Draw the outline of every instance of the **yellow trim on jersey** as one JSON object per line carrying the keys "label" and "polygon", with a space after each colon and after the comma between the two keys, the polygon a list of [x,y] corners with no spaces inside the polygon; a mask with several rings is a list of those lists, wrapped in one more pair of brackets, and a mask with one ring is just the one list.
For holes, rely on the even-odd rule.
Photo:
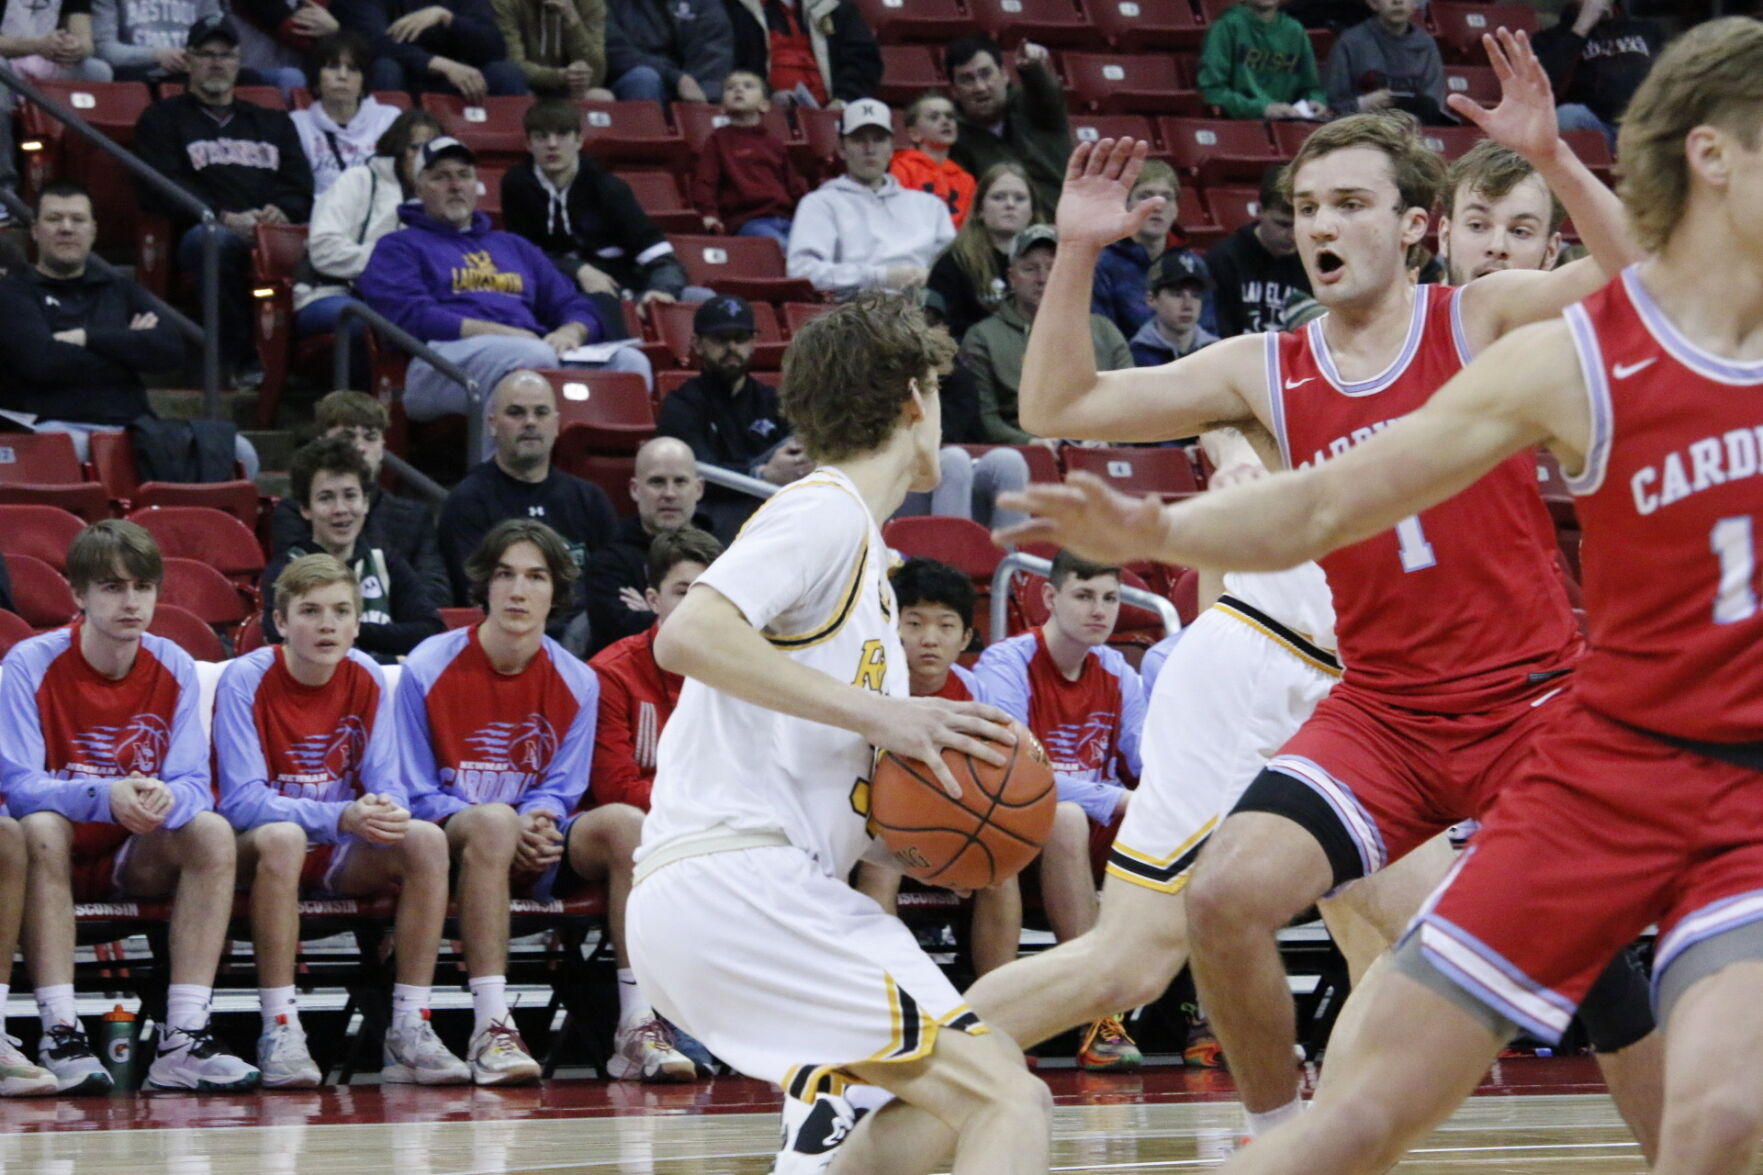
{"label": "yellow trim on jersey", "polygon": [[1105,868],[1105,874],[1120,880],[1158,893],[1172,896],[1178,894],[1184,889],[1191,875],[1191,871],[1181,872],[1168,882],[1158,882],[1130,872],[1110,863]]}
{"label": "yellow trim on jersey", "polygon": [[1213,604],[1214,609],[1261,634],[1298,659],[1329,676],[1338,679],[1342,677],[1342,670],[1337,666],[1327,664],[1311,655],[1281,634],[1241,612],[1222,604]]}
{"label": "yellow trim on jersey", "polygon": [[1219,823],[1219,817],[1214,816],[1203,827],[1169,855],[1159,858],[1132,848],[1117,839],[1111,847],[1104,874],[1161,894],[1175,895],[1185,888],[1200,849]]}
{"label": "yellow trim on jersey", "polygon": [[1215,815],[1199,830],[1168,855],[1158,858],[1131,848],[1117,839],[1111,847],[1111,851],[1122,854],[1157,868],[1165,868],[1190,851],[1211,834],[1220,821]]}
{"label": "yellow trim on jersey", "polygon": [[832,639],[848,620],[860,597],[869,553],[867,538],[863,550],[853,568],[849,579],[842,593],[841,601],[831,618],[819,628],[803,634],[774,635],[762,632],[766,640],[775,647],[788,651],[794,651],[809,648]]}

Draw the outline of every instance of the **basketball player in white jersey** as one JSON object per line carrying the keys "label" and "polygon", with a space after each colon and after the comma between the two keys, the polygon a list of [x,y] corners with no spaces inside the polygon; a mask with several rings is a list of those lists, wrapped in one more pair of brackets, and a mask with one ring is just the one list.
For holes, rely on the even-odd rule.
{"label": "basketball player in white jersey", "polygon": [[[659,745],[657,771],[629,909],[629,941],[639,982],[658,1008],[737,1070],[780,1084],[790,1098],[838,1120],[797,1131],[776,1172],[883,1170],[892,1125],[916,1106],[954,1133],[957,1174],[1047,1172],[1051,1098],[1007,1037],[990,1033],[903,925],[846,883],[859,858],[880,849],[865,827],[874,747],[927,761],[952,795],[960,789],[938,754],[947,746],[1001,765],[1010,735],[1003,712],[977,703],[911,698],[888,574],[891,556],[878,528],[911,490],[929,490],[937,482],[941,416],[936,382],[953,349],[899,296],[872,294],[829,312],[800,331],[784,361],[783,408],[819,468],[769,499],[694,586],[656,637],[657,661],[688,679]],[[834,1097],[853,1079],[899,1099],[856,1124]]]}

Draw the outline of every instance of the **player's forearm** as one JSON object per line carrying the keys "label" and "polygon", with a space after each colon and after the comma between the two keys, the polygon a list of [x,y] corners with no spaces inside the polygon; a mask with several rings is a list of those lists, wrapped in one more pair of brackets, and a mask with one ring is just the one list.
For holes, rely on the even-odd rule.
{"label": "player's forearm", "polygon": [[1098,251],[1073,243],[1059,250],[1029,336],[1019,391],[1019,423],[1024,430],[1037,436],[1086,438],[1081,412],[1076,411],[1083,398],[1094,390],[1099,378],[1088,320]]}
{"label": "player's forearm", "polygon": [[1270,571],[1287,569],[1333,550],[1343,527],[1326,515],[1308,470],[1301,474],[1280,474],[1215,491],[1165,510],[1164,541],[1153,558],[1164,562],[1223,570]]}
{"label": "player's forearm", "polygon": [[1619,198],[1596,177],[1562,140],[1557,139],[1551,157],[1533,162],[1539,174],[1559,199],[1590,254],[1607,276],[1612,277],[1624,267],[1644,259],[1645,255],[1630,234],[1625,210]]}

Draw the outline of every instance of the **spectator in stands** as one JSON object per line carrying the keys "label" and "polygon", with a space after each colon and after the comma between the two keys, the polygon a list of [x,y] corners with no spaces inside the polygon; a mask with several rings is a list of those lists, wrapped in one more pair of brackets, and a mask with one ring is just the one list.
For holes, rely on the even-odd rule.
{"label": "spectator in stands", "polygon": [[[134,150],[148,165],[217,212],[224,231],[216,231],[219,256],[221,348],[224,359],[242,372],[244,384],[262,378],[252,359],[250,260],[256,224],[306,223],[312,207],[313,177],[298,134],[287,113],[235,99],[240,64],[239,35],[230,19],[202,21],[191,28],[186,43],[191,83],[187,92],[155,102],[143,112],[136,126]],[[157,189],[143,183],[138,190],[144,208],[170,219],[178,235],[177,264],[185,274],[200,274],[204,228],[183,206],[169,202]]]}
{"label": "spectator in stands", "polygon": [[26,955],[44,1028],[38,1057],[63,1093],[104,1092],[114,1084],[80,1026],[74,996],[75,938],[74,902],[172,895],[169,989],[155,1057],[146,1075],[147,1089],[236,1090],[256,1086],[259,1070],[227,1052],[208,1024],[214,977],[226,937],[226,917],[233,898],[235,853],[231,829],[213,810],[208,744],[199,719],[200,689],[193,660],[172,642],[147,633],[163,581],[163,560],[151,535],[135,523],[108,519],[85,529],[68,547],[66,569],[81,614],[74,624],[14,645],[0,674],[0,711],[7,735],[0,742],[0,781],[10,814],[22,824],[29,855]]}
{"label": "spectator in stands", "polygon": [[223,17],[226,9],[220,0],[191,0],[178,4],[166,4],[158,0],[91,0],[91,24],[96,55],[111,67],[113,81],[155,81],[188,73],[185,44],[190,24]]}
{"label": "spectator in stands", "polygon": [[[777,389],[750,376],[750,367],[756,331],[752,308],[738,296],[719,296],[700,305],[694,316],[693,354],[697,357],[700,375],[680,386],[662,401],[657,420],[657,434],[682,439],[691,449],[696,460],[781,486],[796,480],[815,467],[779,410]],[[758,503],[756,498],[711,484],[702,503],[719,537],[728,542]]]}
{"label": "spectator in stands", "polygon": [[1445,108],[1446,81],[1441,53],[1435,38],[1412,20],[1419,7],[1414,0],[1366,0],[1374,15],[1343,33],[1331,51],[1322,74],[1328,103],[1335,112],[1350,113],[1392,108],[1408,111],[1427,125],[1454,125],[1457,121]]}
{"label": "spectator in stands", "polygon": [[[91,0],[0,0],[0,56],[14,73],[29,79],[67,79],[103,82],[113,79],[110,64],[95,54]],[[9,101],[14,94],[9,88],[6,96]]]}
{"label": "spectator in stands", "polygon": [[1200,323],[1206,299],[1214,285],[1204,261],[1189,250],[1170,250],[1152,267],[1146,298],[1151,315],[1130,340],[1131,353],[1137,366],[1156,366],[1171,362],[1218,340],[1218,336],[1206,330]]}
{"label": "spectator in stands", "polygon": [[1214,299],[1217,333],[1221,338],[1262,331],[1283,329],[1283,311],[1291,293],[1310,293],[1310,282],[1295,248],[1293,208],[1281,191],[1282,166],[1274,165],[1265,170],[1258,194],[1258,217],[1214,245],[1204,258],[1216,285]]}
{"label": "spectator in stands", "polygon": [[1056,207],[1072,145],[1062,86],[1052,70],[1047,49],[1026,40],[1016,52],[1017,83],[1010,83],[1004,69],[1004,53],[996,41],[984,35],[958,38],[945,47],[945,71],[959,115],[959,134],[950,158],[973,175],[983,178],[996,164],[1014,163],[1023,168],[1038,206],[1044,213]]}
{"label": "spectator in stands", "polygon": [[577,815],[576,808],[587,788],[595,739],[599,688],[595,672],[546,635],[547,615],[559,601],[571,599],[578,571],[563,538],[537,518],[521,516],[498,523],[473,549],[466,567],[472,598],[487,611],[483,623],[438,635],[420,645],[405,664],[394,704],[414,817],[442,823],[459,870],[455,890],[476,1021],[467,1057],[479,1085],[536,1081],[541,1068],[526,1049],[507,1009],[505,979],[511,885],[540,900],[569,897],[585,882],[606,881],[608,927],[619,962],[620,1017],[609,1071],[618,1078],[689,1081],[697,1071],[639,994],[624,947],[624,912],[643,812],[625,803],[603,803]]}
{"label": "spectator in stands", "polygon": [[926,284],[931,263],[953,240],[955,232],[945,203],[926,192],[906,190],[887,170],[892,153],[892,119],[888,106],[874,99],[863,99],[845,106],[840,119],[840,147],[847,173],[829,180],[800,201],[790,233],[787,255],[787,273],[809,280],[819,290],[844,300],[870,288],[912,289]]}
{"label": "spectator in stands", "polygon": [[234,30],[239,34],[242,65],[241,83],[275,85],[287,100],[295,89],[307,86],[306,67],[318,41],[336,34],[342,26],[330,9],[331,0],[230,0],[237,19]]}
{"label": "spectator in stands", "polygon": [[854,0],[723,0],[733,31],[735,68],[755,72],[786,103],[810,99],[813,106],[836,109],[860,98],[873,97],[882,80],[883,66],[877,40]]}
{"label": "spectator in stands", "polygon": [[1562,246],[1560,230],[1566,211],[1544,181],[1522,157],[1486,138],[1450,164],[1438,228],[1440,251],[1446,265],[1449,285],[1463,285],[1485,274],[1505,269],[1549,269],[1555,267]]}
{"label": "spectator in stands", "polygon": [[1227,117],[1241,119],[1320,119],[1328,117],[1327,101],[1311,45],[1303,26],[1280,10],[1284,0],[1244,0],[1219,16],[1207,33],[1203,44],[1197,81],[1203,101],[1222,110]]}
{"label": "spectator in stands", "polygon": [[[1139,678],[1119,651],[1106,646],[1120,613],[1120,568],[1086,562],[1061,550],[1041,591],[1047,618],[1043,625],[989,646],[974,668],[986,701],[1022,723],[1038,738],[1052,762],[1059,799],[1052,833],[1039,860],[1040,882],[1049,922],[1059,942],[1069,941],[1093,928],[1098,914],[1097,875],[1130,799],[1124,780],[1138,775],[1145,702]],[[1137,1069],[1143,1057],[1116,1017],[1093,1022],[1077,1054],[1080,1067],[1091,1070]]]}
{"label": "spectator in stands", "polygon": [[719,102],[723,79],[733,67],[734,39],[727,12],[719,0],[622,0],[608,12],[607,49],[614,90],[624,87],[620,97],[636,100],[699,102]]}
{"label": "spectator in stands", "polygon": [[310,527],[310,537],[295,542],[266,568],[263,579],[265,641],[280,643],[273,588],[278,576],[292,561],[309,554],[327,553],[351,569],[356,577],[362,599],[357,643],[362,651],[384,664],[393,664],[443,627],[438,610],[443,602],[396,548],[375,546],[363,533],[374,483],[371,468],[352,442],[341,437],[324,437],[295,452],[290,465],[291,496]]}
{"label": "spectator in stands", "polygon": [[[460,141],[442,135],[420,146],[414,186],[418,198],[397,210],[405,229],[382,236],[356,283],[360,296],[367,304],[465,370],[483,388],[494,387],[506,373],[524,367],[553,368],[573,363],[636,372],[652,380],[648,361],[635,348],[620,348],[604,359],[576,360],[569,353],[606,335],[589,299],[577,291],[539,247],[516,233],[492,230],[488,215],[478,210],[475,155]],[[426,420],[467,410],[466,390],[419,358],[410,363],[403,401],[411,420]]]}
{"label": "spectator in stands", "polygon": [[[702,301],[711,291],[688,286],[686,273],[671,243],[641,208],[627,183],[601,168],[582,151],[581,109],[569,101],[547,100],[533,104],[522,116],[530,157],[504,174],[501,188],[504,222],[509,230],[538,246],[593,305],[605,339],[627,335],[620,300],[628,296],[642,302]],[[614,356],[614,369],[638,371],[652,382],[652,375],[638,350]]]}
{"label": "spectator in stands", "polygon": [[942,298],[948,330],[959,343],[973,325],[994,313],[1009,291],[1005,276],[1009,265],[1008,252],[1017,235],[1028,226],[1045,221],[1037,210],[1023,167],[1008,162],[995,165],[980,178],[974,201],[974,214],[964,223],[955,240],[933,264],[928,282],[929,292]]}
{"label": "spectator in stands", "polygon": [[[486,533],[505,518],[537,519],[561,535],[575,572],[570,578],[572,585],[590,556],[615,539],[618,524],[610,499],[599,486],[551,467],[551,455],[560,429],[554,390],[549,382],[532,371],[514,371],[497,383],[486,408],[486,430],[495,450],[491,459],[477,466],[451,491],[440,514],[441,553],[451,578],[455,603],[471,602],[470,556]],[[549,611],[551,633],[561,640],[579,613],[574,592],[561,596]],[[571,646],[585,647],[586,635],[579,631],[568,635]]]}
{"label": "spectator in stands", "polygon": [[[987,702],[976,674],[956,662],[972,641],[977,594],[970,579],[955,567],[926,557],[913,557],[896,567],[890,577],[899,610],[899,633],[906,655],[911,696]],[[999,884],[973,893],[969,949],[976,978],[1017,958],[1022,928],[1022,906],[1018,879],[1014,876]],[[858,867],[855,887],[896,916],[901,873],[897,868],[864,861]]]}
{"label": "spectator in stands", "polygon": [[1663,46],[1664,38],[1655,23],[1631,17],[1623,0],[1587,0],[1563,5],[1557,24],[1535,36],[1534,48],[1550,78],[1555,97],[1560,131],[1597,130],[1606,135],[1614,150],[1617,123]]}
{"label": "spectator in stands", "polygon": [[[1029,332],[1043,297],[1057,247],[1057,233],[1052,225],[1035,225],[1021,232],[1012,246],[1007,277],[1011,291],[996,313],[971,329],[962,343],[962,353],[979,382],[982,429],[988,443],[1027,444],[1043,440],[1022,429],[1018,422],[1018,395]],[[1098,371],[1117,370],[1134,366],[1127,340],[1108,318],[1091,314],[1091,330]]]}
{"label": "spectator in stands", "polygon": [[955,228],[960,231],[974,200],[976,181],[968,171],[949,158],[958,133],[954,103],[944,95],[932,92],[922,95],[907,107],[904,127],[913,147],[895,151],[888,168],[903,187],[927,192],[943,200],[947,205]]}
{"label": "spectator in stands", "polygon": [[[452,600],[451,582],[439,552],[433,515],[428,505],[385,492],[378,483],[385,450],[385,432],[389,425],[388,409],[375,398],[359,392],[339,389],[323,396],[313,409],[319,438],[341,438],[351,443],[369,467],[371,486],[362,538],[368,545],[398,554],[418,575],[438,607]],[[313,533],[296,496],[282,497],[270,518],[271,559],[282,558],[292,546],[311,543]]]}
{"label": "spectator in stands", "polygon": [[412,820],[398,753],[390,694],[375,662],[353,648],[365,617],[361,583],[347,565],[326,554],[310,554],[291,561],[270,584],[275,629],[286,635],[285,645],[254,650],[227,664],[217,687],[213,718],[218,809],[237,833],[238,871],[251,895],[251,925],[262,1020],[257,1062],[268,1088],[312,1087],[323,1080],[301,1025],[295,985],[301,890],[362,896],[397,886],[391,1028],[384,1034],[382,1082],[433,1085],[470,1083],[473,1071],[443,1046],[427,1017],[447,898],[448,854],[445,834],[433,822]]}
{"label": "spectator in stands", "polygon": [[541,97],[602,101],[614,100],[618,95],[606,88],[608,79],[606,44],[607,6],[605,0],[492,0],[496,20],[512,63],[521,71],[531,92]]}
{"label": "spectator in stands", "polygon": [[379,140],[401,113],[397,107],[381,104],[370,95],[364,95],[365,72],[371,59],[368,44],[356,33],[345,31],[324,39],[315,48],[312,60],[316,67],[316,103],[291,114],[312,171],[315,195],[322,196],[348,168],[367,162],[377,152]]}
{"label": "spectator in stands", "polygon": [[644,593],[650,584],[645,565],[656,538],[692,525],[708,531],[715,525],[707,516],[696,513],[705,490],[691,447],[676,437],[656,436],[639,447],[629,491],[637,513],[620,521],[615,539],[589,557],[582,579],[582,606],[587,615],[591,637],[587,647],[590,655],[621,639],[644,631],[655,622],[654,608]]}
{"label": "spectator in stands", "polygon": [[489,0],[353,0],[340,8],[346,24],[369,42],[375,58],[367,76],[370,91],[406,91],[414,96],[428,91],[461,95],[469,105],[479,103],[488,95],[527,95],[529,87],[521,70],[510,59]]}
{"label": "spectator in stands", "polygon": [[770,107],[768,88],[760,76],[748,70],[734,70],[724,80],[721,107],[729,122],[712,132],[697,159],[691,183],[691,199],[709,232],[770,237],[786,248],[796,206],[809,188],[791,161],[787,146],[763,124],[763,115]]}
{"label": "spectator in stands", "polygon": [[[354,283],[364,271],[379,240],[399,227],[399,207],[414,194],[414,170],[420,146],[443,133],[439,119],[422,109],[400,112],[376,143],[376,155],[346,170],[315,200],[304,262],[297,272],[293,292],[295,336],[302,338],[333,332],[343,306],[354,298]],[[368,386],[365,344],[355,347],[352,373],[355,386]],[[349,328],[359,341],[365,329],[357,319]]]}
{"label": "spectator in stands", "polygon": [[[1183,246],[1170,247],[1169,235],[1175,223],[1180,187],[1174,170],[1161,160],[1147,160],[1128,197],[1128,209],[1155,198],[1164,203],[1146,219],[1136,235],[1110,244],[1098,258],[1093,285],[1092,311],[1110,319],[1129,339],[1152,317],[1146,281],[1155,263],[1170,252],[1193,255]],[[1206,319],[1211,319],[1211,306],[1206,306]]]}
{"label": "spectator in stands", "polygon": [[626,803],[647,813],[655,774],[657,744],[676,704],[684,677],[660,669],[652,651],[657,631],[693,584],[723,550],[715,536],[688,524],[657,534],[642,558],[644,613],[649,623],[600,650],[589,662],[600,682],[599,710],[592,775],[595,797],[599,803]]}

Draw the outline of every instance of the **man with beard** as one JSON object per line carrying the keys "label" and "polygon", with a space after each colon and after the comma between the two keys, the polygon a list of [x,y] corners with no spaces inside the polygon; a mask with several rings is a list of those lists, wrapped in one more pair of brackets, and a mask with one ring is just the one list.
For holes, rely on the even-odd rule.
{"label": "man with beard", "polygon": [[977,178],[994,166],[1008,161],[1025,169],[1037,205],[1045,211],[1055,206],[1072,144],[1061,83],[1051,69],[1048,49],[1026,40],[1015,50],[1016,83],[1012,84],[1005,70],[1003,49],[992,38],[983,35],[957,38],[944,51],[945,74],[950,80],[950,95],[958,110],[959,131],[950,157]]}

